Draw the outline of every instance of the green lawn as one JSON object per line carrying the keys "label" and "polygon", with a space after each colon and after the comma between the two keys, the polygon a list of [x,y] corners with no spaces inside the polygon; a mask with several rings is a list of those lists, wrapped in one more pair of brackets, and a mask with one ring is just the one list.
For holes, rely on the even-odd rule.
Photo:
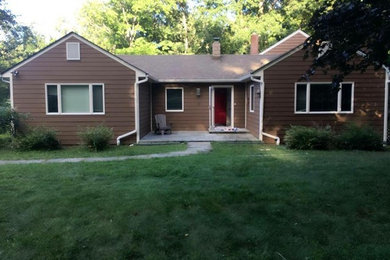
{"label": "green lawn", "polygon": [[390,152],[354,152],[290,151],[280,147],[261,145],[214,144],[212,153],[184,157],[97,163],[92,163],[0,166],[0,259],[84,259],[222,259],[390,259]]}
{"label": "green lawn", "polygon": [[141,145],[129,146],[125,145],[119,146],[111,146],[109,149],[97,152],[93,151],[81,146],[69,147],[65,147],[59,150],[49,151],[23,151],[23,152],[10,149],[3,148],[2,150],[0,147],[0,160],[32,159],[40,159],[63,158],[95,157],[127,156],[145,154],[163,153],[175,151],[186,150],[186,144],[171,144],[169,145],[157,145],[153,146],[147,145]]}

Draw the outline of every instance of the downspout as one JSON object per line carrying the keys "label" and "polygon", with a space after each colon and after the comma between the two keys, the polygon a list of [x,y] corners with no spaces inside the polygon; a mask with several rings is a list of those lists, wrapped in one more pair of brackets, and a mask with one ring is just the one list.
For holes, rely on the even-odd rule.
{"label": "downspout", "polygon": [[259,138],[262,142],[263,140],[263,136],[265,136],[274,139],[276,145],[280,145],[280,138],[276,136],[263,132],[263,120],[264,102],[264,82],[261,80],[257,79],[252,76],[251,75],[251,80],[260,84],[260,93],[259,112]]}
{"label": "downspout", "polygon": [[389,125],[388,126],[389,107],[389,97],[390,73],[390,69],[384,66],[382,67],[386,70],[385,77],[385,94],[384,103],[385,101],[384,108],[384,123],[383,142],[387,144],[388,138],[387,134]]}
{"label": "downspout", "polygon": [[137,75],[136,80],[134,85],[135,107],[135,127],[136,129],[122,135],[118,136],[116,140],[119,147],[120,143],[120,140],[131,135],[136,134],[137,134],[136,141],[137,144],[139,141],[139,96],[139,85],[148,81],[148,75],[146,75],[144,80],[139,80],[139,78]]}

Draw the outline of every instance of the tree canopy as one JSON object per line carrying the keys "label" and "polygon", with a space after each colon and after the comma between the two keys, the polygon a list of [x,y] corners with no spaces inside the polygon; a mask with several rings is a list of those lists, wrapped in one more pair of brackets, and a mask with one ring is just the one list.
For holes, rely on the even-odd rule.
{"label": "tree canopy", "polygon": [[313,68],[309,74],[313,74],[317,68],[334,69],[340,72],[333,77],[335,82],[341,81],[345,75],[347,75],[353,71],[365,71],[370,65],[377,69],[383,66],[390,67],[390,1],[376,0],[343,0],[331,1],[327,0],[324,6],[315,11],[310,21],[309,25],[313,30],[312,34],[307,44],[308,49],[316,59],[313,65]]}
{"label": "tree canopy", "polygon": [[[22,25],[18,23],[14,15],[6,7],[4,0],[0,0],[0,72],[1,72],[34,53],[44,46],[44,42],[43,38],[35,33],[27,26]],[[8,99],[8,86],[0,81],[0,106]]]}
{"label": "tree canopy", "polygon": [[210,48],[214,37],[220,37],[222,45],[222,52],[229,54],[244,54],[249,52],[250,36],[253,32],[260,34],[260,46],[264,49],[289,33],[301,28],[310,32],[308,22],[312,14],[325,0],[314,1],[308,0],[268,0],[264,1],[254,0],[164,0],[160,1],[146,0],[89,0],[81,10],[79,19],[81,34],[104,48],[116,53],[127,54],[199,54],[210,53]]}

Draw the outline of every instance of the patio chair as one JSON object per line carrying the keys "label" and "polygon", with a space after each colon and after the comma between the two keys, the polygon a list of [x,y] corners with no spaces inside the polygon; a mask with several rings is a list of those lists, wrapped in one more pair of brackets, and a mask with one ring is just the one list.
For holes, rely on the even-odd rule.
{"label": "patio chair", "polygon": [[155,134],[163,134],[161,135],[167,134],[171,134],[171,127],[166,121],[166,115],[164,114],[156,114],[155,117],[156,128],[155,129]]}

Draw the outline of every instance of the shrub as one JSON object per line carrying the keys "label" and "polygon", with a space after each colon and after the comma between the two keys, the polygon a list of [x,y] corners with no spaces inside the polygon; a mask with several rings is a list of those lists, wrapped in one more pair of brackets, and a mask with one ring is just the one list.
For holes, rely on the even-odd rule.
{"label": "shrub", "polygon": [[0,134],[0,149],[5,148],[6,148],[10,147],[12,140],[11,136],[10,136],[7,134]]}
{"label": "shrub", "polygon": [[286,146],[291,149],[306,150],[325,150],[329,149],[332,141],[332,132],[328,129],[323,129],[311,127],[297,126],[291,126],[289,130],[286,131],[285,140]]}
{"label": "shrub", "polygon": [[60,148],[60,144],[57,138],[57,133],[53,130],[42,127],[38,127],[33,129],[29,131],[23,136],[17,137],[14,142],[14,146],[20,150],[55,150]]}
{"label": "shrub", "polygon": [[109,145],[109,143],[113,136],[113,132],[111,128],[108,128],[104,126],[99,126],[95,127],[92,127],[88,128],[84,131],[79,133],[80,136],[83,142],[86,146],[92,150],[98,151],[106,149]]}
{"label": "shrub", "polygon": [[340,134],[336,136],[335,140],[335,144],[338,149],[349,150],[362,150],[379,151],[384,149],[382,141],[380,135],[376,132],[369,126],[358,126],[355,124],[348,124],[345,128]]}
{"label": "shrub", "polygon": [[8,133],[14,137],[18,135],[23,133],[23,127],[22,120],[27,116],[24,114],[19,113],[7,106],[3,107],[0,107],[0,133]]}

